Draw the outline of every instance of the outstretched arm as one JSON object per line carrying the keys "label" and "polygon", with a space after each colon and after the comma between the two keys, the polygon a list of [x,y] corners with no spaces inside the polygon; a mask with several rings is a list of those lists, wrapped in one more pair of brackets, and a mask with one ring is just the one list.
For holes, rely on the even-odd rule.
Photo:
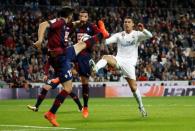
{"label": "outstretched arm", "polygon": [[113,35],[107,39],[105,40],[105,44],[108,45],[112,43],[117,43],[117,37],[115,33],[114,35]]}

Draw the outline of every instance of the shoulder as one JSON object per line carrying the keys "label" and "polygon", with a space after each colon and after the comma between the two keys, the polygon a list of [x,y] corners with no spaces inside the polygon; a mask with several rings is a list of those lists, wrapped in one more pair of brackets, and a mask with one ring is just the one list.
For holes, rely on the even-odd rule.
{"label": "shoulder", "polygon": [[133,34],[135,34],[140,35],[138,34],[143,33],[141,31],[133,30]]}
{"label": "shoulder", "polygon": [[132,30],[132,34],[135,34],[140,32],[136,30]]}
{"label": "shoulder", "polygon": [[91,22],[87,22],[86,25],[90,26],[94,26],[97,25]]}
{"label": "shoulder", "polygon": [[124,36],[125,34],[125,32],[123,31],[121,32],[119,32],[112,35],[116,37]]}
{"label": "shoulder", "polygon": [[64,26],[65,24],[66,26],[64,19],[58,18],[50,20],[47,22],[50,24],[50,28],[53,29],[58,29]]}
{"label": "shoulder", "polygon": [[96,24],[94,23],[87,22],[89,23],[86,24],[88,28],[94,29],[98,28]]}
{"label": "shoulder", "polygon": [[52,23],[61,22],[65,20],[58,18],[54,18],[56,19],[48,20]]}

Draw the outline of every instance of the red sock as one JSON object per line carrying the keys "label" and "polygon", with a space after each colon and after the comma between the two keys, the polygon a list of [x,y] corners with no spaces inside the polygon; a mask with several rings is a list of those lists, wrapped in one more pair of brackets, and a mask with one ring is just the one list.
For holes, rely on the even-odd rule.
{"label": "red sock", "polygon": [[37,101],[35,105],[36,108],[38,108],[44,99],[48,91],[46,89],[42,88],[42,90],[37,99]]}
{"label": "red sock", "polygon": [[57,96],[50,110],[50,113],[51,111],[54,115],[58,109],[62,103],[63,103],[65,99],[69,94],[69,93],[64,90],[62,90]]}
{"label": "red sock", "polygon": [[80,101],[78,97],[75,93],[72,92],[69,94],[74,101],[77,105],[80,110],[82,109],[82,106]]}
{"label": "red sock", "polygon": [[88,107],[89,91],[89,88],[88,84],[82,84],[82,92],[84,104],[84,107]]}

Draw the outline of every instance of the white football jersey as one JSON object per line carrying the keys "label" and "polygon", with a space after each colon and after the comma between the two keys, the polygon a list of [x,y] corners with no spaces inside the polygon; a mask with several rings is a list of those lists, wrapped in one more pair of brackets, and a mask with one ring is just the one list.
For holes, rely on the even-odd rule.
{"label": "white football jersey", "polygon": [[143,32],[139,31],[132,30],[130,33],[127,33],[124,31],[117,33],[111,36],[110,38],[106,39],[105,44],[107,44],[107,45],[111,43],[117,43],[117,53],[116,57],[120,57],[122,59],[126,59],[131,60],[131,61],[134,66],[137,62],[138,56],[138,47],[141,41],[145,40],[152,37],[152,34],[147,30],[145,28]]}

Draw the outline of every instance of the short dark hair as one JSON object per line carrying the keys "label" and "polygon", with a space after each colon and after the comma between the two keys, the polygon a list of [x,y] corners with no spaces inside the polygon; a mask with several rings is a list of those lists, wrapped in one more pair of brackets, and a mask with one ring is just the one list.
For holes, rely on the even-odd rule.
{"label": "short dark hair", "polygon": [[80,12],[81,13],[87,13],[89,12],[85,9],[81,9]]}
{"label": "short dark hair", "polygon": [[123,21],[126,19],[131,19],[133,21],[132,17],[128,16],[125,16]]}
{"label": "short dark hair", "polygon": [[129,16],[125,16],[124,19],[133,19]]}
{"label": "short dark hair", "polygon": [[126,19],[131,19],[134,24],[136,22],[135,18],[133,21],[132,17],[128,16],[125,16],[123,20],[124,21]]}
{"label": "short dark hair", "polygon": [[61,10],[60,8],[59,15],[61,17],[65,17],[65,18],[72,14],[73,14],[74,10],[74,9],[68,6],[64,6]]}

